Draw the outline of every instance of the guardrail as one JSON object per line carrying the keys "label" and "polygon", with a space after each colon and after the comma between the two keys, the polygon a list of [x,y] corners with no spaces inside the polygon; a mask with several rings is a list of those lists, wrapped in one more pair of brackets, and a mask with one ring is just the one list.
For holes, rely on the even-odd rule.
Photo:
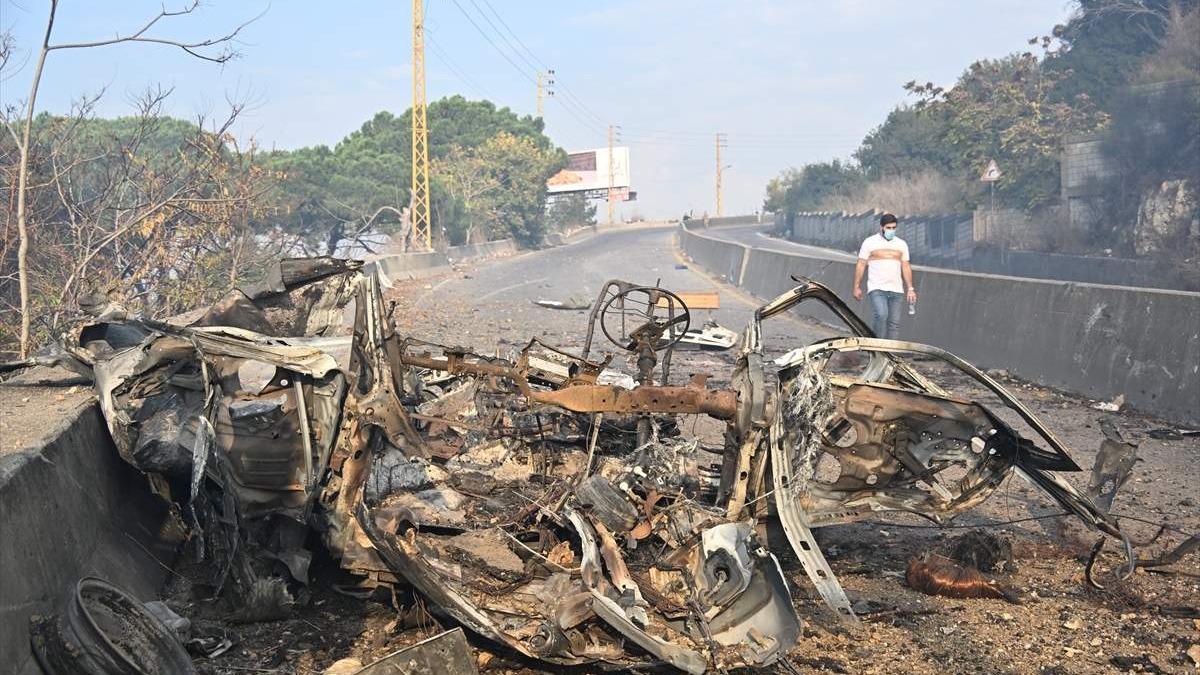
{"label": "guardrail", "polygon": [[[913,266],[920,300],[916,317],[905,317],[900,330],[905,338],[945,348],[985,368],[1003,368],[1024,379],[1105,401],[1122,394],[1130,407],[1187,424],[1200,424],[1200,293],[1031,279]],[[792,287],[791,274],[813,278],[847,295],[851,292],[854,263],[811,255],[766,250],[726,241],[681,227],[678,244],[696,264],[739,285],[760,298],[769,299]],[[800,306],[798,310],[825,321],[833,318],[824,308]],[[870,323],[865,303],[855,308]]]}

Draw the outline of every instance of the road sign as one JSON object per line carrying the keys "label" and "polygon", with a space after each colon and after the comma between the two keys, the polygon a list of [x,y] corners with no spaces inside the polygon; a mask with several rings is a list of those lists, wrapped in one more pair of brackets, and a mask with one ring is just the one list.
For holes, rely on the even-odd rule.
{"label": "road sign", "polygon": [[980,181],[983,182],[993,183],[999,180],[1002,175],[1001,171],[994,160],[990,160],[984,172],[981,174]]}

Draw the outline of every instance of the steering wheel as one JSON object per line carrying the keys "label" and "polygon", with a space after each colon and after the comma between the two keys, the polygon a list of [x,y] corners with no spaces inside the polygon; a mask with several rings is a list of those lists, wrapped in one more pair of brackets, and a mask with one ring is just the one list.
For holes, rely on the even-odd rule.
{"label": "steering wheel", "polygon": [[[655,351],[664,350],[678,342],[690,328],[690,314],[685,304],[676,294],[658,287],[631,287],[614,294],[604,304],[600,313],[601,328],[605,336],[619,348],[638,353],[643,345],[649,345]],[[629,324],[636,326],[628,331]]]}

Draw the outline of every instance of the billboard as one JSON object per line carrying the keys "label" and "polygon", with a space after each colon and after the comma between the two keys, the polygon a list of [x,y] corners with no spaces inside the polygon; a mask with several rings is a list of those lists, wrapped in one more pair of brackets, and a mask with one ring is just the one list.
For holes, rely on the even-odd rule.
{"label": "billboard", "polygon": [[[547,181],[547,191],[551,194],[557,194],[577,192],[607,191],[609,187],[609,148],[573,152],[568,155],[568,166]],[[612,147],[612,185],[615,189],[624,188],[627,193],[631,184],[629,165],[629,147]]]}

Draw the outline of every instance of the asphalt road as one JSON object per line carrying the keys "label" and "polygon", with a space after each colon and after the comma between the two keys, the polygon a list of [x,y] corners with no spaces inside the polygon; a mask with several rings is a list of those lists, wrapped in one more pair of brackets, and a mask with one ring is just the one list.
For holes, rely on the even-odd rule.
{"label": "asphalt road", "polygon": [[756,224],[747,226],[725,227],[706,230],[700,229],[692,230],[705,235],[762,249],[816,256],[841,260],[855,261],[856,255],[839,250],[801,244],[770,236],[766,234],[773,226]]}
{"label": "asphalt road", "polygon": [[[673,228],[604,232],[577,244],[488,261],[441,280],[432,280],[406,301],[409,306],[396,314],[399,328],[422,340],[469,347],[484,353],[521,347],[534,336],[573,352],[583,347],[589,312],[548,309],[534,304],[538,299],[565,301],[577,297],[593,301],[608,280],[619,279],[643,285],[658,285],[673,291],[717,291],[720,295],[720,309],[692,311],[692,326],[697,326],[710,318],[740,334],[761,302],[730,286],[720,285],[699,271],[689,268],[675,252]],[[772,321],[766,333],[767,352],[778,353],[836,333],[832,329],[799,317]],[[686,364],[711,367],[715,382],[724,382],[735,354],[731,352],[678,353],[674,358],[681,383],[684,373],[697,372]],[[623,355],[607,343],[597,329],[596,347]]]}

